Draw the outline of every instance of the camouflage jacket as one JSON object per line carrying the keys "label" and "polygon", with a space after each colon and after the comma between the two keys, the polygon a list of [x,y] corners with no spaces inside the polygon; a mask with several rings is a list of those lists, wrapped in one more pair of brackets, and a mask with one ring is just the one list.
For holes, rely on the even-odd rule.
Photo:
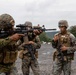
{"label": "camouflage jacket", "polygon": [[[32,40],[30,40],[34,42],[33,47],[34,45],[35,49],[39,49],[41,46],[41,44],[39,36],[37,36]],[[23,42],[20,40],[19,39],[17,43],[19,46],[18,50],[19,49],[20,50],[25,48],[21,47],[26,43],[27,45],[28,41],[27,42],[25,41],[27,40],[25,36]]]}
{"label": "camouflage jacket", "polygon": [[[75,36],[72,34],[68,32],[69,36],[67,37],[71,37],[70,38],[69,42],[70,40],[70,46],[67,46],[68,48],[66,52],[67,54],[71,54],[75,52],[76,50],[76,43]],[[57,49],[59,43],[57,42],[59,41],[54,42],[56,41],[52,40],[52,47]],[[56,35],[60,36],[58,35],[61,33],[56,33],[58,34],[54,34]],[[71,57],[71,56],[68,56],[68,58]],[[60,37],[59,36],[59,38],[60,38]],[[72,56],[72,57],[73,57],[74,56]]]}
{"label": "camouflage jacket", "polygon": [[9,38],[4,38],[6,39],[0,39],[0,48],[4,48],[3,47],[8,45],[11,41]]}
{"label": "camouflage jacket", "polygon": [[15,61],[16,61],[17,57],[17,52],[18,54],[16,43],[15,41],[12,41],[7,37],[8,38],[0,39],[0,72],[7,72],[11,70]]}

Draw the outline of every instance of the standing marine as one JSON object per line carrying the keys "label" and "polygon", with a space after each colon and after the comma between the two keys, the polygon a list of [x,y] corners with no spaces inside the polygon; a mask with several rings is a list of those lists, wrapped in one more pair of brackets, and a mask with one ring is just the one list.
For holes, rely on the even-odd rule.
{"label": "standing marine", "polygon": [[58,33],[54,35],[54,37],[52,41],[52,45],[54,49],[55,47],[56,51],[54,53],[53,58],[54,56],[53,61],[54,59],[53,68],[53,75],[61,75],[61,74],[63,70],[63,74],[66,75],[71,75],[71,63],[74,58],[74,52],[76,49],[75,36],[71,33],[67,31],[68,26],[68,22],[65,20],[61,20],[58,22],[58,26],[60,30],[60,32],[58,32]]}
{"label": "standing marine", "polygon": [[[41,46],[41,43],[38,35],[35,34],[37,33],[31,32],[27,32],[27,34],[25,34],[26,36],[22,38],[21,39],[21,43],[22,43],[20,47],[24,47],[23,48],[21,51],[19,56],[22,60],[22,69],[23,75],[29,75],[30,71],[30,67],[31,68],[34,74],[35,75],[40,75],[40,71],[37,59],[38,57],[38,52],[37,48],[38,50]],[[26,21],[24,25],[25,25],[26,29],[28,30],[32,29],[32,23],[28,21]]]}

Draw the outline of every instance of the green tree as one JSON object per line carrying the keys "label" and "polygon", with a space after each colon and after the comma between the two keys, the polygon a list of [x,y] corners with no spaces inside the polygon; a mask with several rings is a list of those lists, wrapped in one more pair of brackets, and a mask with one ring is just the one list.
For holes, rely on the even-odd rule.
{"label": "green tree", "polygon": [[46,34],[46,32],[44,32],[40,35],[39,36],[41,41],[48,42],[52,41],[51,40],[51,38],[49,38]]}
{"label": "green tree", "polygon": [[76,38],[76,25],[72,26],[69,28],[69,30]]}

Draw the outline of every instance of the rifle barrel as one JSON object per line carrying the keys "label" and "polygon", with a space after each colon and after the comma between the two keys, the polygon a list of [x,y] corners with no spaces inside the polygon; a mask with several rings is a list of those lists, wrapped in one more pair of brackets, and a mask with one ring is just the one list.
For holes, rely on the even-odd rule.
{"label": "rifle barrel", "polygon": [[45,29],[45,31],[48,31],[55,30],[57,29]]}

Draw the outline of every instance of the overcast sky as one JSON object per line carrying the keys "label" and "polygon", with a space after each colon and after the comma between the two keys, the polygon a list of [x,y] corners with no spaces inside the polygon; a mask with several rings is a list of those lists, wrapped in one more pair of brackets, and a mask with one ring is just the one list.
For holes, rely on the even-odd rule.
{"label": "overcast sky", "polygon": [[63,19],[67,20],[70,26],[75,25],[76,25],[76,0],[0,0],[0,14],[2,14],[6,13],[12,15],[15,20],[16,23],[14,24],[22,24],[26,22],[24,21],[30,21],[34,24],[33,25],[41,24],[39,25],[45,25],[46,28],[57,28],[58,30],[58,21]]}

